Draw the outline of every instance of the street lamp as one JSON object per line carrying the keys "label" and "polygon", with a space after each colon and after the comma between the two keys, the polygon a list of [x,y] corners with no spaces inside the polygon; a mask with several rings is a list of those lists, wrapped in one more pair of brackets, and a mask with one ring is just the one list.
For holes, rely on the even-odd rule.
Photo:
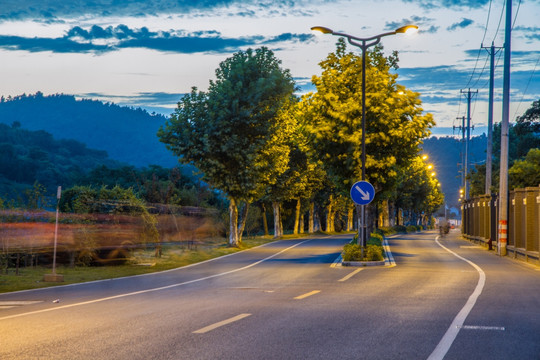
{"label": "street lamp", "polygon": [[[409,33],[418,31],[418,26],[414,25],[407,25],[390,32],[384,33],[366,38],[360,38],[344,33],[336,32],[328,28],[320,26],[315,26],[310,29],[313,31],[318,31],[324,34],[329,34],[342,37],[346,37],[350,44],[361,48],[362,52],[362,120],[361,118],[362,135],[361,146],[362,156],[361,160],[362,164],[362,181],[365,181],[365,164],[366,160],[365,143],[365,124],[366,110],[365,106],[366,88],[366,54],[369,47],[376,45],[380,42],[382,37],[393,35],[400,33]],[[361,241],[363,249],[366,244],[365,217],[365,205],[362,205],[361,224],[362,230]]]}

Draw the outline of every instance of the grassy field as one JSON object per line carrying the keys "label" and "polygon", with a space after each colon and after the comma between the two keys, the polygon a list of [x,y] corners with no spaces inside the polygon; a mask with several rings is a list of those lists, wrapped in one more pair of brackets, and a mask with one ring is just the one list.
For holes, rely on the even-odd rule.
{"label": "grassy field", "polygon": [[0,293],[62,285],[114,278],[156,272],[180,267],[251,248],[273,241],[271,237],[244,238],[242,248],[233,248],[228,246],[225,241],[200,243],[196,248],[188,249],[179,245],[163,246],[163,255],[159,258],[154,257],[154,250],[140,250],[134,251],[130,260],[124,265],[83,267],[79,266],[72,267],[64,266],[57,267],[56,273],[64,276],[64,282],[59,283],[43,282],[43,275],[52,273],[51,267],[21,267],[17,276],[14,268],[10,268],[7,275],[4,268],[0,272]]}

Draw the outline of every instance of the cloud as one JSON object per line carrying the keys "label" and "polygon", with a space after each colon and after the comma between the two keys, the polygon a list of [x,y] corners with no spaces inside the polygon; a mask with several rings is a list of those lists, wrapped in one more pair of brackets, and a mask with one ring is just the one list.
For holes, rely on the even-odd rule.
{"label": "cloud", "polygon": [[[301,8],[307,6],[308,2],[304,0],[177,0],[154,0],[150,1],[136,0],[117,0],[113,1],[107,0],[79,1],[53,0],[25,0],[23,5],[20,1],[3,1],[0,20],[23,20],[30,19],[40,21],[55,21],[62,18],[74,18],[82,16],[132,16],[136,17],[151,16],[162,14],[185,14],[211,11],[219,9],[228,11],[232,7],[237,6],[240,10],[235,12],[236,16],[252,17],[255,13],[247,7],[252,6],[270,11],[297,7]],[[326,0],[320,0],[317,2],[323,2]]]}
{"label": "cloud", "polygon": [[385,29],[391,31],[403,26],[413,24],[418,26],[420,32],[436,33],[439,28],[438,26],[432,25],[435,21],[435,19],[427,17],[415,16],[411,16],[413,17],[403,19],[398,21],[388,22],[385,25]]}
{"label": "cloud", "polygon": [[226,38],[216,31],[199,31],[192,33],[187,33],[180,31],[160,31],[154,32],[145,27],[132,29],[125,25],[111,26],[105,28],[95,25],[87,29],[77,26],[73,27],[62,38],[28,38],[17,36],[0,36],[0,48],[11,50],[23,50],[32,52],[51,51],[57,53],[85,53],[94,52],[99,53],[115,51],[128,48],[144,48],[158,51],[190,54],[194,53],[221,52],[231,52],[247,46],[256,46],[285,43],[307,42],[313,38],[313,34],[299,34],[285,33],[271,37],[265,37],[256,35],[237,38]]}
{"label": "cloud", "polygon": [[451,26],[447,27],[447,30],[450,31],[454,31],[458,29],[461,29],[466,28],[473,24],[474,22],[473,20],[465,18],[462,18],[462,19],[460,22],[452,24]]}
{"label": "cloud", "polygon": [[403,0],[406,2],[412,2],[416,3],[422,7],[427,10],[442,8],[480,8],[486,5],[491,0],[419,0]]}

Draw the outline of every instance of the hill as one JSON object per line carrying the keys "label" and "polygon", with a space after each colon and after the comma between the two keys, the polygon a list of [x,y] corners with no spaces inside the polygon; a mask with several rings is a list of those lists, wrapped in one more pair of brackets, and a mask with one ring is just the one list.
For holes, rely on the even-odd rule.
{"label": "hill", "polygon": [[83,143],[73,140],[55,140],[52,135],[42,130],[32,131],[20,128],[20,123],[16,122],[11,126],[0,124],[0,198],[15,198],[21,194],[25,188],[32,186],[36,181],[43,185],[50,191],[54,190],[58,185],[66,185],[71,184],[89,171],[99,166],[107,166],[115,168],[121,166],[120,162],[110,159],[105,151],[90,149]]}
{"label": "hill", "polygon": [[[462,184],[461,163],[463,162],[461,155],[464,151],[463,142],[454,137],[432,137],[424,140],[423,148],[423,152],[429,156],[428,162],[433,164],[439,180],[441,184],[441,188],[445,196],[445,200],[449,206],[458,207],[459,190]],[[487,139],[484,133],[480,136],[472,137],[469,144],[469,170],[473,169],[475,164],[485,163],[486,157],[486,149]]]}
{"label": "hill", "polygon": [[0,122],[9,125],[17,122],[24,128],[30,130],[45,130],[57,139],[72,139],[83,143],[92,148],[106,151],[111,158],[134,166],[141,167],[153,164],[169,167],[176,166],[177,160],[158,139],[156,133],[166,119],[163,115],[151,114],[144,110],[118,106],[114,104],[93,100],[76,100],[74,96],[61,94],[46,96],[39,92],[32,95],[22,95],[11,98],[0,98]]}

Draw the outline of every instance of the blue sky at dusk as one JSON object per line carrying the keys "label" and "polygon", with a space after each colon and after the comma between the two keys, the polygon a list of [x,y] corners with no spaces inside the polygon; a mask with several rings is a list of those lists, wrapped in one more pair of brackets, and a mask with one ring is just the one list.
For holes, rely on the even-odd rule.
{"label": "blue sky at dusk", "polygon": [[[466,115],[466,102],[459,90],[471,88],[479,94],[473,98],[472,120],[478,130],[487,123],[487,108],[489,68],[488,53],[481,45],[502,47],[504,40],[503,0],[423,0],[333,1],[325,0],[251,1],[247,0],[199,1],[166,0],[146,1],[141,0],[93,1],[29,0],[21,1],[3,0],[0,12],[0,94],[6,97],[41,91],[45,94],[61,93],[113,102],[167,114],[171,113],[182,95],[194,86],[205,90],[219,63],[237,51],[264,46],[269,47],[290,71],[303,91],[313,90],[310,84],[311,76],[320,74],[318,63],[334,50],[337,36],[316,36],[309,30],[314,25],[324,26],[360,37],[368,37],[409,24],[417,24],[421,30],[414,36],[397,35],[383,38],[386,54],[398,49],[400,59],[399,82],[411,89],[420,93],[425,111],[433,113],[437,124],[434,134],[452,134],[451,126],[460,124],[455,118]],[[540,27],[540,0],[523,0],[513,2],[514,25],[512,35],[511,120],[525,111],[534,100],[540,99]],[[503,50],[496,54],[495,107],[495,121],[501,121],[501,107]]]}

